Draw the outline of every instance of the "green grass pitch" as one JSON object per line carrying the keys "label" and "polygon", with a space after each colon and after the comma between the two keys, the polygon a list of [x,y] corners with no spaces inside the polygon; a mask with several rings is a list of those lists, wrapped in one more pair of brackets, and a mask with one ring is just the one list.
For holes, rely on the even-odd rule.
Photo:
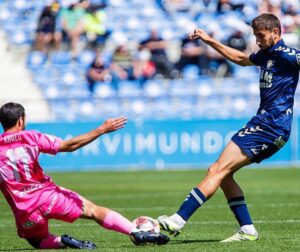
{"label": "green grass pitch", "polygon": [[[200,209],[194,215],[186,226],[182,234],[176,238],[172,238],[168,245],[162,246],[155,246],[135,247],[126,236],[110,231],[106,231],[90,220],[79,220],[72,224],[50,220],[50,232],[57,234],[62,234],[66,233],[82,239],[89,239],[96,243],[98,247],[97,251],[231,251],[300,251],[300,169],[255,169],[247,168],[238,172],[236,176],[244,190],[249,209],[261,238],[258,242],[223,244],[218,242],[233,234],[238,227],[227,205],[223,193],[219,191]],[[76,191],[97,204],[112,208],[132,220],[138,216],[144,215],[155,217],[164,214],[170,214],[174,213],[192,187],[196,185],[205,174],[205,170],[193,170],[191,171],[170,171],[106,172],[74,173],[60,173],[50,174],[57,184]],[[32,249],[25,241],[17,237],[13,217],[6,202],[1,195],[0,200],[0,251],[24,251]]]}

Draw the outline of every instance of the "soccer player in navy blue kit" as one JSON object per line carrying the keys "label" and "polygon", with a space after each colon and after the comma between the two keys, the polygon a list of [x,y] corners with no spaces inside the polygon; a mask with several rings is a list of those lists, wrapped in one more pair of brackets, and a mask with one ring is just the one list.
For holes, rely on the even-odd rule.
{"label": "soccer player in navy blue kit", "polygon": [[209,167],[207,174],[197,187],[193,188],[176,213],[170,216],[163,216],[157,217],[162,228],[175,236],[179,234],[191,215],[200,207],[221,187],[228,201],[229,206],[240,225],[239,232],[221,242],[248,241],[256,241],[259,237],[249,214],[242,189],[233,178],[234,173],[243,167],[252,163],[258,163],[276,153],[287,141],[290,135],[293,113],[294,96],[298,80],[300,65],[300,52],[287,46],[281,38],[281,25],[279,20],[275,15],[264,13],[255,18],[252,22],[253,32],[260,50],[248,56],[215,40],[201,29],[195,29],[189,39],[200,39],[231,61],[242,66],[251,66],[255,65],[260,67],[260,105],[256,115],[241,129],[234,135],[216,162]]}

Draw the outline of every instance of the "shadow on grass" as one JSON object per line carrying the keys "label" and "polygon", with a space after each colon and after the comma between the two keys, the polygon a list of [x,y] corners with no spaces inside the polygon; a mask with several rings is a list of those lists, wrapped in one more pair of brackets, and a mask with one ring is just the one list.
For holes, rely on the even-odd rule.
{"label": "shadow on grass", "polygon": [[182,244],[197,243],[218,243],[221,241],[219,240],[210,239],[208,240],[177,240],[173,241],[175,240],[169,242],[168,245],[177,244]]}
{"label": "shadow on grass", "polygon": [[20,249],[15,248],[13,249],[1,249],[0,251],[30,251],[35,250],[37,249],[31,248],[18,248]]}
{"label": "shadow on grass", "polygon": [[[159,246],[160,248],[165,246],[169,246],[181,244],[185,244],[200,243],[198,244],[205,243],[218,243],[221,241],[219,240],[210,239],[208,240],[172,240],[168,243],[164,245]],[[133,248],[132,245],[124,245],[123,248]],[[158,245],[153,245],[151,246],[150,244],[148,245],[152,248]],[[146,247],[144,246],[136,246],[139,247]]]}

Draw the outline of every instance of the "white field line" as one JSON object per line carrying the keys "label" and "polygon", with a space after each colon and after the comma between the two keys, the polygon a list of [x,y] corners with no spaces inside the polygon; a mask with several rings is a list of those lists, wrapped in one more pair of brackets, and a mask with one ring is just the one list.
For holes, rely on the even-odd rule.
{"label": "white field line", "polygon": [[[176,209],[180,206],[179,205],[175,206],[170,206],[142,207],[126,207],[116,208],[112,207],[113,210],[121,212],[145,211],[147,212],[152,211],[164,211],[169,212],[171,208],[172,209]],[[247,204],[247,206],[251,208],[255,208],[257,206],[265,208],[290,208],[299,207],[300,209],[300,202],[298,203],[284,203],[258,204]],[[229,209],[228,205],[225,203],[222,205],[204,205],[203,208],[216,209]],[[12,215],[12,213],[9,209],[8,211],[0,211],[0,217],[3,216],[8,216]]]}
{"label": "white field line", "polygon": [[[298,220],[291,219],[289,220],[258,220],[254,221],[254,224],[298,224],[300,223],[300,219]],[[229,225],[236,224],[236,222],[234,221],[191,221],[187,224],[190,225]],[[97,224],[93,222],[89,222],[85,223],[73,223],[71,224],[72,226],[83,227],[97,226]],[[68,223],[57,223],[53,224],[50,224],[50,226],[55,227],[59,227],[70,226],[70,224]],[[7,222],[7,224],[0,224],[0,228],[7,228],[7,225],[13,225],[12,221],[11,223]]]}
{"label": "white field line", "polygon": [[[124,194],[106,195],[100,195],[102,194],[96,195],[90,195],[86,196],[86,198],[91,200],[106,199],[111,199],[112,197],[115,199],[134,199],[139,198],[143,199],[150,198],[156,198],[164,196],[171,196],[178,195],[182,195],[182,192],[160,192],[158,193],[138,193]],[[185,195],[182,196],[185,197]]]}

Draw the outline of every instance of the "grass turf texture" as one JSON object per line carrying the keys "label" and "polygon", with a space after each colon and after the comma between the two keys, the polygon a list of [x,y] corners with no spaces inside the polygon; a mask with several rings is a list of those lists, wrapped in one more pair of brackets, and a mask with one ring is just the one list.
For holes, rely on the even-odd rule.
{"label": "grass turf texture", "polygon": [[[172,238],[168,245],[162,246],[155,246],[135,247],[126,236],[111,231],[107,231],[88,220],[79,220],[72,224],[50,220],[50,232],[57,234],[70,234],[77,238],[90,240],[96,243],[98,247],[97,251],[269,251],[300,251],[300,201],[300,188],[299,184],[300,178],[300,169],[243,169],[236,176],[244,190],[249,209],[261,238],[258,242],[222,244],[219,241],[233,234],[238,227],[230,211],[222,192],[218,191],[204,206],[195,213],[181,235],[176,238]],[[173,214],[192,187],[196,185],[205,174],[204,170],[188,171],[124,172],[60,173],[50,174],[57,184],[76,191],[97,204],[112,208],[132,220],[138,216],[144,215],[155,217],[164,214]],[[32,249],[25,240],[17,238],[13,217],[7,204],[1,194],[0,201],[0,251],[23,251]]]}

